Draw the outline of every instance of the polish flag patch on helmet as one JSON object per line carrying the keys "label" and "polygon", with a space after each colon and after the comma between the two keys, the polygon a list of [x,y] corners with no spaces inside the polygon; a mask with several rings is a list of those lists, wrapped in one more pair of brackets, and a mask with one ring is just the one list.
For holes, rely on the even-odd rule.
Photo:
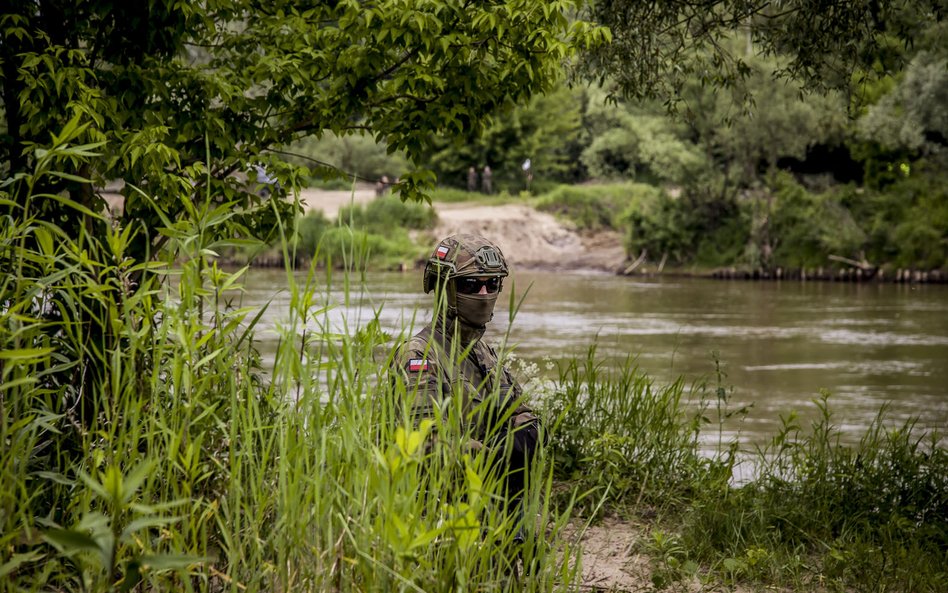
{"label": "polish flag patch on helmet", "polygon": [[408,370],[413,372],[422,371],[428,370],[428,359],[410,359],[408,365]]}
{"label": "polish flag patch on helmet", "polygon": [[441,245],[436,249],[436,254],[439,259],[444,259],[447,255],[449,251],[449,247],[445,245]]}

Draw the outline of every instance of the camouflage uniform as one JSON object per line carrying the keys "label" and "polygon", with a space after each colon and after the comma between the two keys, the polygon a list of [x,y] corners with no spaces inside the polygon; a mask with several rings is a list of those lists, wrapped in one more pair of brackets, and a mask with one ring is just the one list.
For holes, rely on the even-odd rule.
{"label": "camouflage uniform", "polygon": [[[409,394],[413,398],[412,413],[416,419],[440,415],[442,406],[452,397],[460,397],[462,409],[473,439],[479,444],[506,446],[505,439],[510,437],[510,454],[504,458],[509,503],[516,505],[524,486],[524,473],[538,444],[539,419],[521,401],[522,389],[508,370],[499,365],[496,352],[481,340],[508,269],[499,247],[476,235],[457,235],[441,240],[428,262],[425,272],[424,292],[441,291],[438,296],[444,298],[444,313],[400,347],[396,360]],[[492,294],[459,294],[454,281],[460,278],[497,278],[499,288]]]}

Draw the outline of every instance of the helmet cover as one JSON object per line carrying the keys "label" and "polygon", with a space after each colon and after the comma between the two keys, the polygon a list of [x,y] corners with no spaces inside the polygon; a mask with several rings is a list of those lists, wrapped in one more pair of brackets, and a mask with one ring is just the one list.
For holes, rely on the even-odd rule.
{"label": "helmet cover", "polygon": [[435,248],[427,262],[424,273],[424,289],[426,293],[434,289],[439,280],[447,280],[463,277],[497,277],[502,278],[508,276],[508,267],[502,252],[498,246],[485,238],[474,234],[458,234],[443,239]]}

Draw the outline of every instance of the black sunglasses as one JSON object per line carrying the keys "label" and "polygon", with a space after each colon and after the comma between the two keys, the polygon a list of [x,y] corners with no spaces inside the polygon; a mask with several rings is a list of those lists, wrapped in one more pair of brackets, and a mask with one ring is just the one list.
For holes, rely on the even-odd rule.
{"label": "black sunglasses", "polygon": [[482,287],[486,287],[487,293],[495,293],[499,290],[502,280],[498,277],[491,277],[484,280],[472,277],[455,278],[455,283],[457,292],[463,294],[475,294],[479,293]]}

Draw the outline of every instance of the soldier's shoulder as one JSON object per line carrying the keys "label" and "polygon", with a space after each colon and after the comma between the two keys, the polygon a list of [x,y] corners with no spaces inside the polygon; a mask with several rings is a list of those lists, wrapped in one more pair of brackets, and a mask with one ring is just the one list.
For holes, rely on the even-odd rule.
{"label": "soldier's shoulder", "polygon": [[401,361],[411,358],[416,358],[424,356],[431,351],[430,340],[430,332],[423,330],[401,344],[398,348],[398,353],[397,358]]}
{"label": "soldier's shoulder", "polygon": [[394,361],[395,365],[410,374],[416,374],[420,377],[433,377],[437,375],[439,366],[437,356],[427,334],[422,331],[402,344],[399,348]]}
{"label": "soldier's shoulder", "polygon": [[497,362],[499,358],[495,349],[489,344],[481,340],[475,347],[475,354],[482,364],[487,364],[487,366],[494,366]]}

